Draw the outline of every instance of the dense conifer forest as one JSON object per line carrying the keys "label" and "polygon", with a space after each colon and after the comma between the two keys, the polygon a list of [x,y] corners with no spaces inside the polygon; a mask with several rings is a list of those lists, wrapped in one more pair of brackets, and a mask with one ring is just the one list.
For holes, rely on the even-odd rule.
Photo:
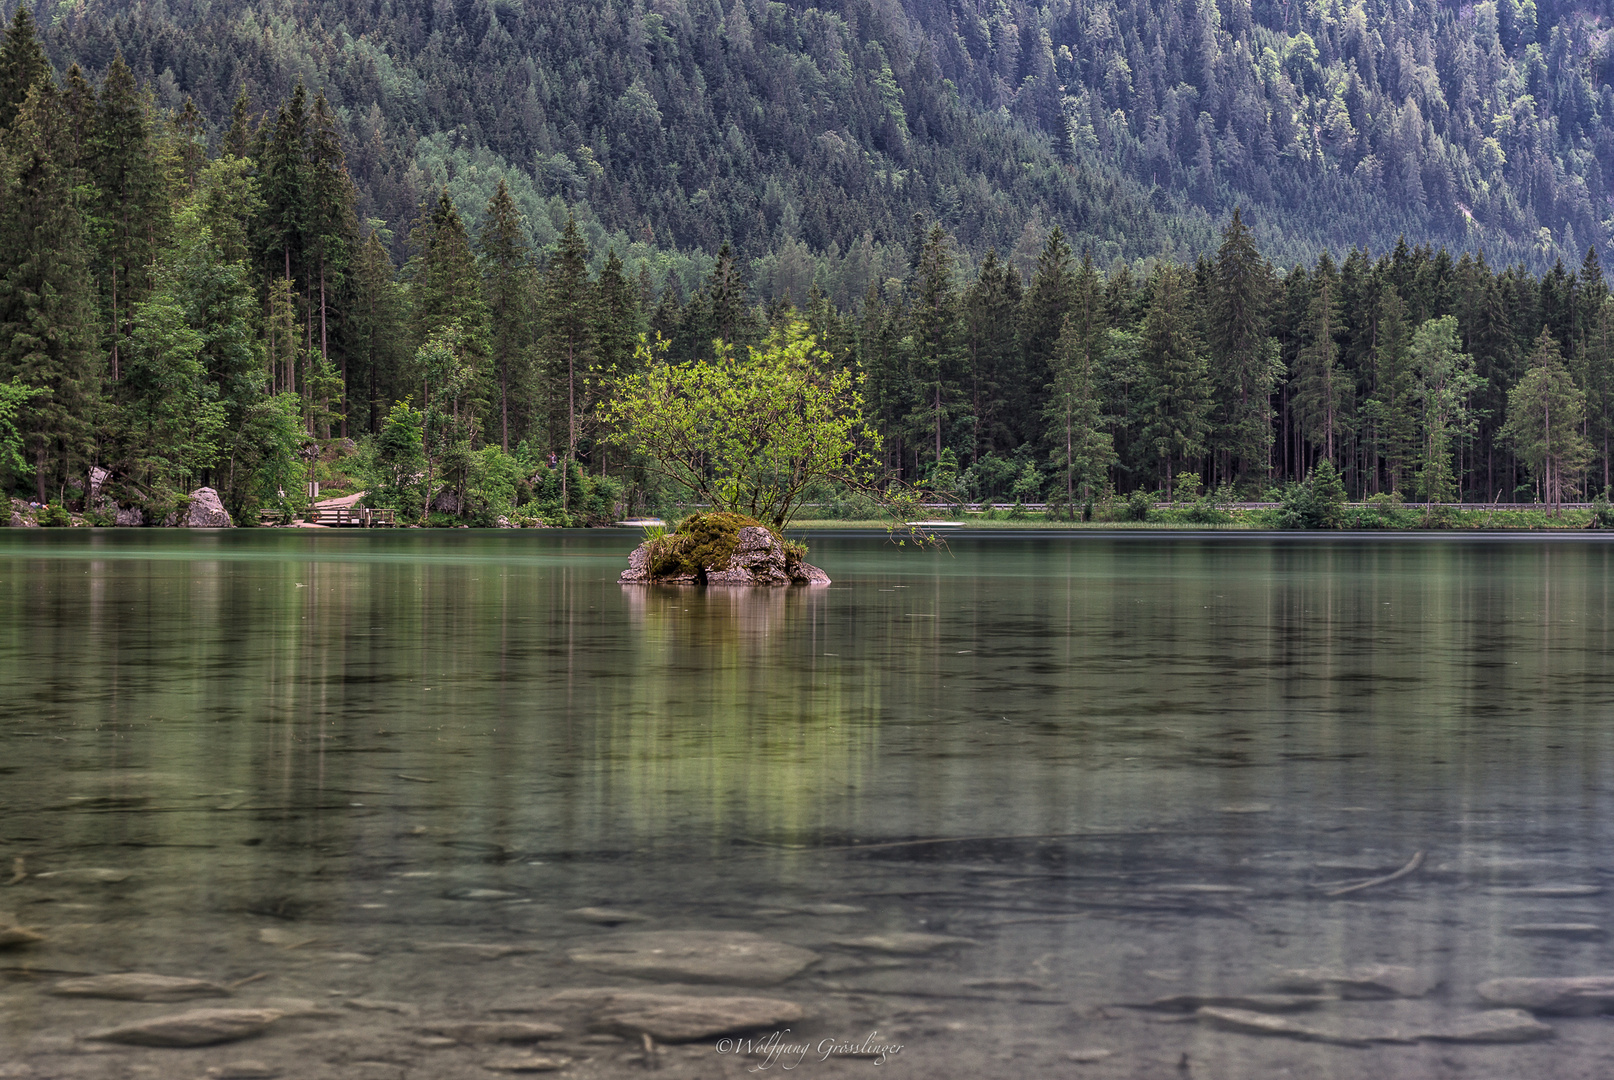
{"label": "dense conifer forest", "polygon": [[640,334],[665,337],[671,363],[710,355],[714,338],[746,346],[803,319],[839,364],[859,367],[890,477],[955,496],[1078,504],[1106,490],[1261,492],[1328,466],[1352,495],[1527,501],[1607,492],[1614,390],[1614,312],[1600,259],[1613,230],[1614,96],[1608,6],[1204,3],[684,3],[107,3],[9,9],[0,72],[0,485],[78,506],[90,468],[107,469],[110,500],[160,509],[204,482],[238,515],[299,498],[310,456],[344,438],[380,498],[414,513],[441,487],[451,514],[485,522],[527,506],[551,521],[587,520],[660,495],[609,442],[599,414],[615,380],[645,360]]}

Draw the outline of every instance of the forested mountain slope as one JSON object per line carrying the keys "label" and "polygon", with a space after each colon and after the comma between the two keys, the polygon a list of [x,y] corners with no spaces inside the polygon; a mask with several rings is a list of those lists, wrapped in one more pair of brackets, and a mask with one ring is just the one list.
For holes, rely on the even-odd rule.
{"label": "forested mountain slope", "polygon": [[138,78],[155,85],[159,104],[175,109],[189,95],[215,127],[222,127],[243,84],[255,111],[285,99],[298,79],[325,92],[343,120],[362,216],[385,219],[399,235],[423,196],[446,179],[458,204],[479,210],[504,174],[543,246],[554,238],[535,209],[544,197],[585,204],[605,228],[657,247],[714,253],[725,240],[750,259],[778,252],[800,272],[809,253],[848,262],[839,298],[849,303],[884,272],[897,275],[914,212],[939,213],[968,249],[1012,248],[1029,222],[1038,236],[1056,221],[1103,259],[1202,249],[1215,237],[1211,217],[1150,196],[1097,154],[1072,162],[1062,143],[980,107],[943,81],[926,38],[899,7],[860,0],[823,7],[707,1],[653,5],[606,0],[573,3],[326,0],[314,3],[89,0],[41,22],[41,36],[58,70],[77,60],[93,80],[120,49]]}
{"label": "forested mountain slope", "polygon": [[1215,224],[1240,203],[1267,253],[1284,264],[1360,244],[1386,251],[1398,238],[1487,251],[1493,263],[1578,264],[1587,245],[1608,246],[1614,149],[1610,0],[1489,0],[1477,5],[1199,0],[827,0],[819,6],[751,0],[420,0],[248,3],[244,0],[87,0],[40,12],[41,36],[58,70],[77,60],[95,78],[119,51],[168,108],[190,96],[217,130],[243,85],[256,109],[286,99],[297,79],[326,92],[344,125],[362,216],[385,219],[399,235],[428,189],[447,179],[460,205],[481,207],[504,174],[542,245],[554,235],[537,210],[546,196],[586,205],[603,228],[659,248],[712,253],[725,240],[759,264],[759,288],[799,295],[814,258],[839,302],[853,302],[906,241],[914,212],[931,215],[977,256],[993,245],[1026,269],[1052,223],[1105,266],[1117,256],[1194,255],[1214,246]]}

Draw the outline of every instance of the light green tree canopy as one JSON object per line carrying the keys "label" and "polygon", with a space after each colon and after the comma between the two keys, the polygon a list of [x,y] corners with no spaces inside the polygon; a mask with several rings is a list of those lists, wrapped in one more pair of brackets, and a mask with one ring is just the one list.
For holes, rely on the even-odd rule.
{"label": "light green tree canopy", "polygon": [[665,360],[665,343],[641,341],[636,357],[641,370],[623,380],[601,412],[617,444],[644,456],[648,468],[685,487],[695,499],[719,510],[743,514],[781,528],[790,521],[810,487],[827,482],[863,487],[871,485],[879,437],[863,418],[862,374],[854,368],[837,368],[803,323],[796,320],[741,356],[729,345],[718,342],[715,358],[675,366]]}
{"label": "light green tree canopy", "polygon": [[1419,474],[1419,487],[1426,500],[1433,502],[1452,502],[1457,495],[1453,465],[1453,437],[1473,434],[1475,423],[1467,403],[1485,381],[1473,372],[1473,358],[1461,351],[1457,317],[1448,315],[1421,323],[1413,334],[1410,351],[1413,370],[1421,396],[1423,419],[1423,467]]}
{"label": "light green tree canopy", "polygon": [[1575,386],[1555,340],[1544,327],[1529,362],[1529,370],[1509,393],[1507,420],[1500,434],[1512,444],[1542,487],[1543,498],[1556,512],[1573,474],[1584,467],[1589,458],[1589,449],[1580,433],[1585,407],[1585,394]]}

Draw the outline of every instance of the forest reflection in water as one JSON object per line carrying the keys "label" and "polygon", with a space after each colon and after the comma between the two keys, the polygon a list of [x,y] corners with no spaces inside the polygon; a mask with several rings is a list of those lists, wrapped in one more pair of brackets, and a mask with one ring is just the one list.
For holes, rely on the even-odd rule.
{"label": "forest reflection in water", "polygon": [[[0,1060],[48,1076],[192,1075],[251,1059],[286,1076],[475,1076],[513,1055],[548,1056],[577,1076],[642,1071],[646,1050],[586,988],[678,984],[683,995],[759,994],[800,1008],[796,1036],[903,1043],[886,1065],[915,1076],[1018,1076],[1043,1067],[1096,1076],[1595,1076],[1609,1069],[1600,1019],[1514,1013],[1489,979],[1614,974],[1607,942],[1611,675],[1608,544],[1599,538],[960,535],[939,553],[894,549],[879,536],[812,536],[833,588],[760,591],[624,588],[615,583],[632,533],[201,534],[0,532],[0,860],[0,912],[45,940],[0,949]],[[597,957],[649,933],[693,948],[743,932],[812,952],[813,963],[779,978],[664,971],[636,980]],[[252,1040],[181,1052],[85,1038],[200,1004],[282,1013]],[[52,996],[60,979],[124,971],[193,976],[235,988],[229,998],[180,1004]],[[710,1036],[652,1052],[670,1075],[741,1075],[767,1059],[719,1054]],[[444,1023],[557,1023],[536,1050],[490,1045]],[[800,1065],[817,1076],[869,1068],[866,1060],[836,1054]]]}

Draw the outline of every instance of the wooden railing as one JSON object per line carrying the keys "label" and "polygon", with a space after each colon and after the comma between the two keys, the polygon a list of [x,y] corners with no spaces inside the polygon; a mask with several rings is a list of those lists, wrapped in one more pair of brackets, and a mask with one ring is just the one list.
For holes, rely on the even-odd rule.
{"label": "wooden railing", "polygon": [[389,508],[345,507],[325,508],[314,507],[306,511],[305,518],[308,523],[336,527],[385,527],[397,525],[397,510]]}

